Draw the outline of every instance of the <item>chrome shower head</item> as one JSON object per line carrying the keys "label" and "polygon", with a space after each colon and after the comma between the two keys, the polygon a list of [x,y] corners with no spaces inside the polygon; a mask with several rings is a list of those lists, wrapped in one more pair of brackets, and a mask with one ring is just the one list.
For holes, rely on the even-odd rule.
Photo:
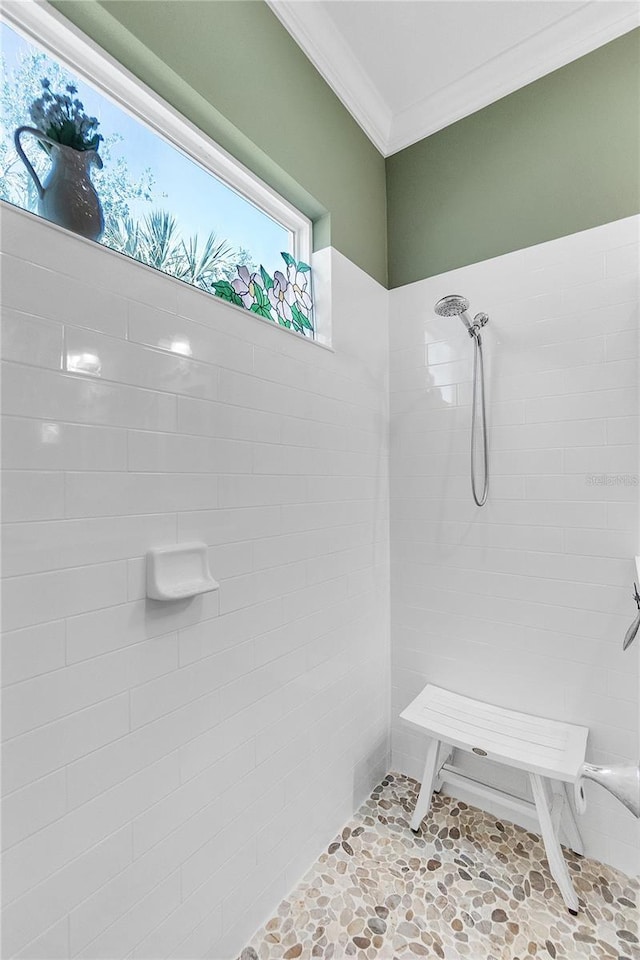
{"label": "chrome shower head", "polygon": [[468,311],[470,304],[466,298],[460,295],[452,294],[445,296],[436,302],[434,310],[437,315],[445,317],[459,316],[471,337],[479,338],[481,328],[488,322],[489,318],[487,314],[483,313],[479,313],[472,319]]}
{"label": "chrome shower head", "polygon": [[435,305],[434,309],[436,314],[446,317],[457,316],[463,315],[469,308],[470,304],[467,299],[459,295],[447,295],[440,299]]}
{"label": "chrome shower head", "polygon": [[452,294],[441,298],[435,305],[434,309],[437,315],[445,317],[459,316],[470,334],[472,330],[472,323],[468,311],[470,304],[467,299],[459,295]]}

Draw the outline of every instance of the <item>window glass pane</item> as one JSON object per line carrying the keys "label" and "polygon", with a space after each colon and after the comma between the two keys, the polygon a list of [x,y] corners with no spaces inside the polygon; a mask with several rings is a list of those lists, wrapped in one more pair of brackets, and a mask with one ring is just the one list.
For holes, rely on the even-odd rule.
{"label": "window glass pane", "polygon": [[[0,110],[0,198],[42,215],[166,273],[307,336],[313,336],[310,271],[307,265],[295,263],[292,232],[129,114],[1,21],[2,87]],[[103,231],[87,216],[88,229],[64,221],[53,212],[54,189],[41,200],[35,183],[14,146],[14,132],[21,126],[34,127],[63,143],[81,147],[71,152],[71,159],[82,163],[81,176],[90,178],[99,199],[104,221]],[[24,152],[42,182],[50,171],[66,162],[70,150],[46,144],[27,131],[20,136]],[[97,145],[98,162],[91,163],[87,146],[97,133],[102,138]],[[57,106],[56,95],[67,98]]]}

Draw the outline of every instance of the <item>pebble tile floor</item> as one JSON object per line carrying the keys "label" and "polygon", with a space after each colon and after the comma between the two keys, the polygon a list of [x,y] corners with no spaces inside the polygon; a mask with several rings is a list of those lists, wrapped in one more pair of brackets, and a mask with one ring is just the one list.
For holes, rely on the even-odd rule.
{"label": "pebble tile floor", "polygon": [[325,851],[241,954],[241,960],[308,960],[312,958],[370,960],[400,960],[427,957],[445,960],[575,960],[598,957],[607,960],[640,960],[638,924],[639,882],[595,861],[565,852],[581,907],[578,917],[570,916],[549,873],[541,838],[459,801],[437,795],[417,837],[408,827],[420,784],[406,776],[389,774]]}

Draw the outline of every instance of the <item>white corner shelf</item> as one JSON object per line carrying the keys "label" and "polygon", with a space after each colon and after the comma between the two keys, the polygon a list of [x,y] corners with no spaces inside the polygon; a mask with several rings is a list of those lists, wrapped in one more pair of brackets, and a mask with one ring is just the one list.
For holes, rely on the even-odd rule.
{"label": "white corner shelf", "polygon": [[148,598],[161,601],[172,601],[186,599],[219,589],[219,584],[212,576],[209,569],[206,543],[192,542],[150,549],[147,553],[146,562],[146,581]]}

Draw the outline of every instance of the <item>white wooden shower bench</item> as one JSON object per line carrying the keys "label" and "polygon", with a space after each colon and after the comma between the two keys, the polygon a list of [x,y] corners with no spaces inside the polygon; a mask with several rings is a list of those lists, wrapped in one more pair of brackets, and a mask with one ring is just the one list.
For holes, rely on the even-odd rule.
{"label": "white wooden shower bench", "polygon": [[429,736],[425,769],[411,825],[412,831],[417,832],[430,807],[433,791],[441,781],[468,787],[470,779],[451,769],[447,763],[452,748],[458,748],[527,772],[533,796],[533,803],[473,781],[474,792],[486,799],[500,798],[512,810],[537,817],[551,871],[569,911],[575,915],[578,910],[578,901],[560,845],[559,832],[562,822],[571,849],[582,856],[582,841],[568,798],[567,784],[576,784],[585,756],[588,728],[517,712],[463,696],[429,684],[422,691],[400,715],[402,720]]}

